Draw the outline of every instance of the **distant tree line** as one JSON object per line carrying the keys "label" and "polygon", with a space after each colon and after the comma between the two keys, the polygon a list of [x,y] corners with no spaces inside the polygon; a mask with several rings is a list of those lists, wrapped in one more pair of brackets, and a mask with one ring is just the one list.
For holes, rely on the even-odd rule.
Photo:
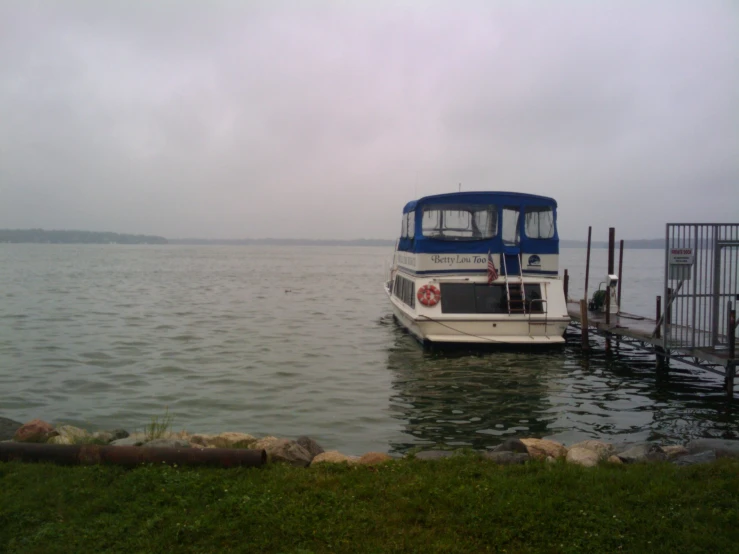
{"label": "distant tree line", "polygon": [[63,244],[107,244],[111,243],[124,244],[168,244],[167,239],[159,236],[123,234],[108,232],[98,232],[71,230],[58,230],[26,229],[22,230],[0,229],[0,243],[40,243]]}
{"label": "distant tree line", "polygon": [[393,246],[396,242],[392,240],[372,239],[340,240],[286,239],[209,239],[185,238],[183,239],[169,239],[169,244],[190,245],[257,245],[302,246]]}

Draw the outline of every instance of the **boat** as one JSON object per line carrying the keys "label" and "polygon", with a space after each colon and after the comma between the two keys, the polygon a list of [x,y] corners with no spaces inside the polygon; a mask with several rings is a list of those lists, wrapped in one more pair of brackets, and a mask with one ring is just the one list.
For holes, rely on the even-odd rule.
{"label": "boat", "polygon": [[403,209],[401,230],[385,285],[395,319],[422,343],[532,344],[547,345],[564,343],[564,333],[570,321],[566,304],[563,282],[559,276],[559,239],[557,231],[557,202],[550,197],[512,192],[457,192],[423,197],[407,203]]}

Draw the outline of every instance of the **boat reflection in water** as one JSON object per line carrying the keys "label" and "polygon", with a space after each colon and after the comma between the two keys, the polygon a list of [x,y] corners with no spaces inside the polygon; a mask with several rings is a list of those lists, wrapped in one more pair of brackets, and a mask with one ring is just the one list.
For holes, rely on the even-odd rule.
{"label": "boat reflection in water", "polygon": [[395,417],[403,421],[406,439],[390,445],[394,452],[402,452],[414,447],[469,447],[480,450],[497,445],[508,437],[545,436],[550,433],[550,426],[560,415],[552,409],[549,401],[555,376],[566,373],[565,354],[561,348],[538,349],[536,355],[519,346],[497,347],[493,351],[460,347],[439,349],[424,348],[408,334],[397,328],[395,341],[388,353],[388,367],[394,374],[390,404]]}

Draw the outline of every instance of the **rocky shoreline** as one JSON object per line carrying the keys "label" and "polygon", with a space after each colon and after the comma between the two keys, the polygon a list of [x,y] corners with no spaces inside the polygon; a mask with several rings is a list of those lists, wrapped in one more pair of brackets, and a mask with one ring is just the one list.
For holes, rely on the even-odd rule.
{"label": "rocky shoreline", "polygon": [[[369,452],[359,456],[343,454],[337,451],[326,451],[313,439],[303,436],[294,440],[270,436],[258,438],[242,432],[225,432],[217,434],[192,434],[185,432],[172,432],[168,428],[152,426],[144,432],[131,434],[122,429],[91,432],[69,425],[56,426],[38,419],[23,423],[0,417],[0,442],[12,442],[68,445],[77,444],[170,448],[233,448],[265,450],[269,462],[282,462],[296,466],[305,467],[328,463],[345,463],[351,465],[372,465],[392,461],[393,457],[383,452]],[[567,446],[551,440],[534,438],[510,438],[494,448],[476,454],[494,463],[504,465],[523,464],[531,460],[561,461],[590,468],[602,463],[619,464],[666,462],[681,466],[712,462],[721,457],[739,458],[739,441],[719,439],[696,439],[680,445],[662,445],[655,443],[643,443],[617,447],[604,441],[588,440]],[[470,453],[467,449],[454,450],[422,450],[405,456],[421,460],[437,460]]]}

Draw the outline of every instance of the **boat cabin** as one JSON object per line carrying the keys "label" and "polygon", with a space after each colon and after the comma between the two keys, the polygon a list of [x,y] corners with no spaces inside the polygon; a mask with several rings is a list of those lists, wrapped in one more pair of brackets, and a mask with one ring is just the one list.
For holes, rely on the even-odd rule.
{"label": "boat cabin", "polygon": [[501,276],[520,275],[556,276],[558,272],[559,241],[556,224],[557,204],[553,198],[529,194],[506,192],[460,192],[425,197],[405,204],[400,238],[397,248],[397,263],[403,270],[417,274],[454,273],[473,273],[486,272],[489,252]]}

